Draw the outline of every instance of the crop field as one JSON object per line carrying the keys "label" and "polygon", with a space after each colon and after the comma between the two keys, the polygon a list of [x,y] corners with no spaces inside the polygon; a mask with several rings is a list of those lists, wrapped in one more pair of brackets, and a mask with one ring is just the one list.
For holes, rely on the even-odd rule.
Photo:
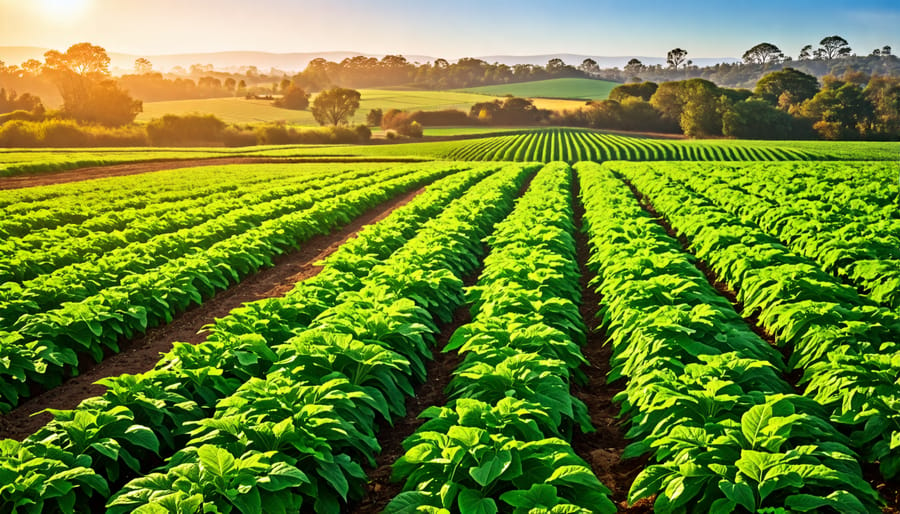
{"label": "crop field", "polygon": [[785,142],[746,141],[742,140],[700,141],[665,140],[598,133],[593,131],[563,128],[524,132],[450,143],[439,153],[443,158],[465,160],[541,162],[563,161],[567,162],[620,160],[649,161],[681,160],[688,161],[760,161],[885,159],[897,159],[900,151],[896,143],[850,145],[843,143],[795,141]]}
{"label": "crop field", "polygon": [[[116,165],[167,160],[230,159],[379,160],[383,159],[548,162],[559,160],[572,164],[584,160],[604,161],[611,160],[754,161],[829,160],[898,160],[900,149],[895,142],[760,141],[740,140],[668,140],[612,134],[580,129],[520,129],[514,130],[479,127],[475,128],[428,129],[429,135],[444,136],[467,132],[472,137],[458,140],[364,145],[284,145],[229,148],[135,148],[45,149],[0,149],[0,177],[56,172],[86,167]],[[497,135],[479,134],[486,131]]]}
{"label": "crop field", "polygon": [[545,80],[467,88],[459,91],[498,96],[512,95],[517,97],[536,98],[548,98],[586,100],[602,100],[607,99],[611,90],[620,84],[613,82],[593,79],[575,78],[560,78]]}
{"label": "crop field", "polygon": [[[897,162],[819,160],[823,146],[699,145],[562,130],[495,136],[485,154],[539,161],[570,157],[574,163],[452,161],[214,165],[0,191],[0,477],[0,511],[7,512],[536,512],[826,512],[845,513],[896,512],[900,505],[900,175]],[[204,330],[196,340],[172,339],[158,352],[135,346],[141,337],[174,338],[183,322]],[[274,289],[225,308],[219,307],[271,271]],[[286,259],[309,250],[298,273]],[[81,375],[95,377],[99,390],[78,384]],[[45,422],[28,416],[50,406]]]}

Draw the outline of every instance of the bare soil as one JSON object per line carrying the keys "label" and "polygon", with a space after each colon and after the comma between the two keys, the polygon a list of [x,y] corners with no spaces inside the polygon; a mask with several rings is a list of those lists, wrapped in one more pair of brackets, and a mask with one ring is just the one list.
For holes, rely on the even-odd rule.
{"label": "bare soil", "polygon": [[166,170],[201,166],[245,164],[354,162],[418,162],[420,159],[414,159],[342,156],[332,155],[323,155],[306,158],[282,158],[236,157],[146,161],[131,163],[80,168],[70,170],[21,175],[9,177],[0,177],[0,190],[13,189],[48,185],[94,179],[138,174]]}
{"label": "bare soil", "polygon": [[590,464],[598,479],[611,490],[613,500],[620,512],[639,513],[652,511],[652,500],[642,500],[633,505],[628,504],[627,495],[632,483],[646,464],[646,458],[622,460],[622,455],[628,443],[624,436],[626,429],[623,422],[617,418],[620,412],[619,406],[613,402],[613,397],[624,389],[624,382],[606,383],[610,369],[611,348],[606,344],[606,335],[600,326],[598,314],[602,299],[588,284],[596,276],[586,267],[590,255],[587,237],[582,231],[584,209],[578,200],[578,186],[576,181],[574,193],[576,227],[575,238],[582,296],[580,311],[588,330],[586,343],[582,348],[582,353],[588,361],[588,365],[581,368],[588,378],[587,384],[574,386],[571,393],[586,404],[595,432],[587,434],[576,432],[573,436],[572,445],[577,454]]}
{"label": "bare soil", "polygon": [[141,337],[120,344],[120,353],[109,355],[100,363],[87,365],[80,370],[80,374],[57,387],[30,398],[8,413],[0,416],[0,438],[23,439],[35,432],[52,419],[52,414],[39,412],[45,409],[73,409],[85,398],[103,394],[106,388],[93,382],[106,377],[146,372],[154,367],[162,353],[168,352],[176,341],[198,344],[207,338],[200,330],[244,303],[266,298],[282,296],[292,289],[296,283],[316,275],[323,269],[313,263],[328,256],[347,240],[353,237],[363,226],[377,222],[416,197],[423,189],[414,191],[376,206],[341,229],[328,235],[314,237],[302,244],[300,249],[275,258],[275,266],[265,269],[218,293],[211,299],[177,316],[171,323],[153,328]]}
{"label": "bare soil", "polygon": [[401,443],[425,422],[417,416],[427,408],[435,405],[442,406],[448,402],[444,392],[452,377],[453,372],[461,362],[461,358],[457,352],[440,352],[457,328],[471,321],[468,305],[464,305],[455,310],[452,322],[439,326],[440,331],[436,344],[436,354],[426,367],[427,380],[415,390],[415,395],[406,400],[406,416],[394,422],[393,426],[380,426],[377,438],[382,450],[376,458],[376,467],[365,469],[368,476],[365,496],[358,505],[350,508],[349,512],[357,514],[374,514],[382,512],[389,502],[402,491],[403,482],[391,482],[392,464],[405,453]]}

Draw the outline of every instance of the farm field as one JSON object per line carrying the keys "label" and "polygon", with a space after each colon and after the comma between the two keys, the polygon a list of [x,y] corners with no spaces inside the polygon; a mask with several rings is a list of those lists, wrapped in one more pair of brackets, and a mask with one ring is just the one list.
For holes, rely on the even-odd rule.
{"label": "farm field", "polygon": [[[105,148],[77,149],[0,149],[0,187],[3,177],[67,170],[89,166],[103,166],[164,160],[183,160],[213,158],[232,159],[256,158],[267,159],[315,159],[328,160],[351,159],[471,160],[478,161],[507,160],[539,162],[561,160],[571,163],[586,159],[601,161],[618,159],[629,160],[741,161],[746,160],[896,160],[900,152],[896,142],[763,141],[743,140],[674,140],[637,137],[579,129],[490,129],[502,135],[479,135],[483,127],[471,130],[465,129],[473,137],[457,140],[371,145],[300,145],[260,146],[233,148]],[[429,129],[433,135],[452,135],[458,128],[445,129]]]}
{"label": "farm field", "polygon": [[518,97],[585,100],[602,100],[607,99],[611,90],[620,84],[613,82],[601,80],[578,78],[560,78],[536,81],[475,87],[462,89],[458,91],[497,96],[513,95]]}
{"label": "farm field", "polygon": [[[559,512],[749,512],[782,508],[798,512],[896,512],[900,505],[900,168],[888,156],[892,145],[664,141],[569,130],[545,130],[463,141],[321,149],[389,158],[391,150],[451,159],[417,162],[234,163],[0,191],[0,438],[0,468],[11,484],[0,490],[2,510],[28,505],[39,511],[110,512],[200,510],[352,512],[507,512],[554,508]],[[302,273],[284,271],[275,289],[230,307],[214,307],[307,246],[312,250]],[[148,330],[161,334],[190,316],[206,332],[187,341],[167,338],[168,346],[139,360],[127,354]],[[274,156],[305,154],[307,147],[253,149]],[[77,383],[80,372],[102,379],[89,395]],[[29,152],[7,153],[7,163],[28,163]],[[53,421],[27,415],[51,404]],[[339,238],[334,235],[366,216],[368,221]],[[59,164],[81,153],[66,150]],[[34,161],[54,152],[33,152]]]}
{"label": "farm field", "polygon": [[[319,126],[309,110],[299,111],[274,107],[269,100],[248,100],[237,97],[224,98],[154,102],[145,102],[143,112],[137,116],[137,121],[144,122],[170,114],[182,115],[195,112],[213,114],[228,123],[251,123],[281,121],[293,124],[307,126]],[[349,123],[364,123],[367,113],[374,108],[380,108],[386,111],[393,108],[403,110],[428,110],[459,109],[467,111],[473,104],[493,99],[480,94],[449,91],[431,91],[376,89],[361,89],[360,107]]]}

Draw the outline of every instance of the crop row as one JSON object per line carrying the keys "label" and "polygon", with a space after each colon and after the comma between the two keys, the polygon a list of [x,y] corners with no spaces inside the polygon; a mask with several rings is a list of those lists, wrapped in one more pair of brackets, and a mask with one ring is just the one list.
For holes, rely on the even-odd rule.
{"label": "crop row", "polygon": [[726,299],[718,295],[687,254],[641,207],[624,183],[603,167],[585,162],[575,166],[580,176],[591,255],[589,265],[597,274],[597,291],[602,297],[603,325],[613,351],[611,379],[627,378],[626,389],[615,397],[631,426],[626,437],[636,440],[624,452],[623,459],[649,453],[652,463],[638,475],[629,492],[629,502],[656,495],[655,512],[754,512],[768,508],[802,511],[870,512],[878,508],[879,496],[863,478],[856,454],[848,446],[849,440],[828,423],[827,412],[813,400],[794,394],[782,375],[784,367],[779,354],[750,330]]}
{"label": "crop row", "polygon": [[[144,242],[154,236],[189,227],[249,204],[269,201],[308,189],[321,188],[336,176],[359,177],[379,170],[354,170],[335,168],[312,169],[305,167],[294,167],[290,175],[273,174],[273,167],[265,166],[257,170],[243,169],[249,176],[258,175],[255,180],[230,180],[226,175],[208,187],[184,186],[180,194],[152,195],[156,199],[149,203],[141,198],[145,192],[124,187],[117,193],[106,193],[100,198],[68,198],[50,207],[36,207],[24,215],[7,215],[8,232],[19,233],[23,236],[8,234],[0,246],[0,258],[4,264],[3,279],[22,281],[63,266],[91,259],[95,255],[137,242]],[[42,223],[42,229],[30,225],[29,220]],[[67,222],[52,227],[51,219]],[[120,204],[113,208],[106,208],[111,204]]]}
{"label": "crop row", "polygon": [[[84,223],[65,225],[59,241],[48,240],[39,248],[31,250],[23,248],[0,260],[0,279],[19,282],[4,287],[5,299],[15,298],[40,301],[41,293],[29,295],[27,289],[39,288],[41,281],[51,283],[58,288],[77,289],[61,293],[71,296],[58,301],[75,301],[89,295],[77,297],[85,286],[92,286],[95,292],[109,284],[114,284],[126,273],[137,273],[256,226],[310,205],[316,201],[344,193],[377,182],[375,175],[388,175],[399,170],[375,170],[341,174],[337,176],[303,179],[298,183],[250,192],[238,198],[214,198],[193,200],[158,217],[136,213],[135,218],[118,221],[119,215],[113,215],[117,223],[125,223],[127,230],[108,232],[102,223],[110,217],[101,215]],[[7,313],[0,311],[0,315],[12,323],[23,313]],[[80,229],[88,234],[79,237],[67,234]]]}
{"label": "crop row", "polygon": [[582,161],[600,162],[611,160],[652,161],[661,160],[713,161],[771,160],[776,161],[810,159],[812,155],[802,151],[788,148],[757,146],[696,144],[689,142],[636,138],[576,129],[543,129],[516,134],[477,139],[470,143],[453,147],[443,157],[450,159],[467,160],[538,162],[564,161],[571,163]]}
{"label": "crop row", "polygon": [[404,492],[395,497],[384,512],[390,513],[429,508],[436,512],[534,512],[615,512],[607,490],[567,442],[573,430],[593,431],[584,404],[570,394],[570,381],[581,375],[577,368],[586,362],[579,350],[585,339],[585,329],[577,306],[580,300],[571,199],[571,168],[558,162],[543,167],[513,211],[485,240],[491,248],[477,284],[466,291],[475,320],[457,329],[443,351],[458,350],[464,357],[447,389],[450,403],[443,407],[431,407],[420,415],[429,420],[403,442],[406,453],[393,465],[394,479],[405,479]]}
{"label": "crop row", "polygon": [[[412,172],[404,167],[366,177],[362,183],[349,182],[336,185],[333,193],[299,195],[279,208],[274,216],[262,216],[258,225],[247,223],[229,227],[224,217],[212,221],[212,231],[205,241],[175,244],[170,246],[181,253],[196,245],[206,246],[183,254],[166,255],[157,245],[157,251],[164,254],[163,262],[142,268],[145,261],[153,258],[151,253],[145,257],[120,255],[109,264],[122,272],[132,273],[121,279],[119,284],[104,288],[78,302],[65,303],[55,309],[25,314],[14,322],[13,331],[0,335],[0,354],[7,358],[0,374],[4,382],[2,408],[15,406],[19,398],[28,394],[35,383],[49,388],[59,383],[67,370],[77,367],[81,356],[88,354],[99,362],[107,349],[117,353],[119,340],[130,337],[160,323],[170,322],[175,313],[183,311],[265,265],[271,265],[272,258],[318,234],[325,234],[382,201],[446,174],[451,171],[447,166],[433,165]],[[52,282],[46,285],[48,295],[55,295]],[[99,267],[98,276],[111,274],[110,270]],[[3,308],[8,309],[18,300],[10,299]],[[265,207],[257,206],[263,214]]]}
{"label": "crop row", "polygon": [[[877,174],[895,166],[891,163],[871,164],[840,163],[837,167],[829,163],[825,170],[818,170],[819,187],[829,189],[822,199],[809,186],[809,180],[795,176],[798,165],[741,166],[737,168],[722,166],[673,164],[656,166],[657,171],[685,184],[694,191],[747,222],[755,224],[787,245],[791,250],[816,261],[828,272],[845,279],[864,290],[872,300],[893,308],[900,308],[900,210],[895,202],[897,193],[891,194],[891,181],[877,180]],[[846,180],[845,173],[854,170],[863,177],[869,187]],[[830,181],[829,169],[839,175]]]}
{"label": "crop row", "polygon": [[[333,512],[350,490],[358,491],[361,468],[374,450],[371,421],[396,411],[396,387],[418,375],[406,359],[385,346],[399,345],[398,351],[420,351],[433,330],[431,315],[405,295],[443,316],[461,294],[459,279],[453,274],[478,263],[467,234],[487,230],[528,170],[520,167],[489,177],[420,230],[422,224],[491,170],[482,168],[448,177],[339,249],[318,276],[301,283],[285,297],[248,304],[217,323],[209,340],[198,345],[177,344],[152,372],[134,377],[125,376],[105,381],[110,389],[103,397],[89,400],[23,443],[25,448],[40,447],[48,441],[64,450],[79,447],[85,433],[69,436],[78,417],[94,417],[117,408],[156,436],[162,458],[180,450],[161,472],[130,481],[111,507],[114,512],[143,508],[244,510],[259,511],[259,504],[276,513],[315,503],[316,511]],[[92,463],[89,474],[116,488],[123,482],[104,473],[109,461],[92,446],[74,456]],[[27,486],[34,477],[22,477],[19,498],[34,498],[41,492]],[[83,503],[92,490],[83,484],[69,493]],[[297,382],[293,368],[309,366],[308,380]],[[139,474],[160,459],[146,451]],[[184,447],[196,436],[190,432],[206,433],[193,449]],[[114,440],[127,442],[129,437],[120,430]],[[128,463],[120,459],[115,465],[125,470]],[[109,488],[99,491],[104,502]]]}
{"label": "crop row", "polygon": [[650,168],[616,164],[613,168],[627,177],[669,221],[675,230],[687,237],[696,255],[707,263],[720,279],[736,292],[745,318],[757,317],[760,323],[790,355],[789,363],[792,368],[803,372],[804,394],[824,406],[833,423],[850,436],[850,446],[868,462],[877,463],[883,476],[889,479],[900,474],[900,382],[900,316],[860,296],[854,288],[843,284],[812,261],[794,253],[754,225],[743,222],[680,184],[673,182]]}

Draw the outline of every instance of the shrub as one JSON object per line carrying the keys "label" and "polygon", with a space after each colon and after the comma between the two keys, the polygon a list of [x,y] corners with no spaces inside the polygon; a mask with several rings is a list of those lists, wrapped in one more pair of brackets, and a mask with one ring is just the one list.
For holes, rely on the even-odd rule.
{"label": "shrub", "polygon": [[224,129],[226,124],[213,115],[192,114],[181,116],[167,114],[161,118],[155,119],[148,124],[146,129],[150,144],[158,146],[201,146],[221,143]]}

